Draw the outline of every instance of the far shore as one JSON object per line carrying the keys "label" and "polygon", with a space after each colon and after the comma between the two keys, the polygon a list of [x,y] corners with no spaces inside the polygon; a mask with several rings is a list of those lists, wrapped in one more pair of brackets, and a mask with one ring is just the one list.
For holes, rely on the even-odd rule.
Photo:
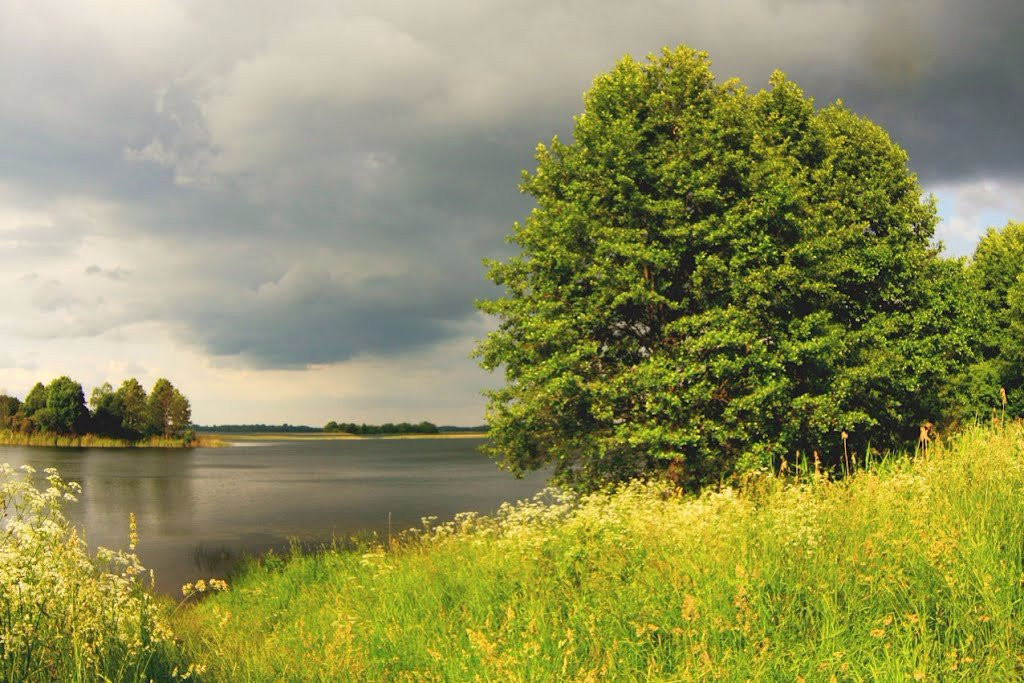
{"label": "far shore", "polygon": [[445,432],[433,434],[391,434],[369,435],[355,435],[347,433],[331,432],[298,433],[286,432],[267,432],[223,433],[212,432],[200,435],[214,437],[225,442],[238,441],[262,441],[269,440],[314,441],[347,440],[442,439],[487,438],[487,432]]}
{"label": "far shore", "polygon": [[359,440],[459,439],[486,438],[488,432],[445,432],[433,434],[400,434],[356,435],[348,433],[332,432],[298,433],[290,432],[258,432],[236,433],[205,432],[198,435],[186,446],[181,439],[154,437],[138,441],[118,439],[93,434],[75,435],[62,435],[43,433],[26,434],[9,430],[0,430],[0,446],[52,447],[65,448],[213,448],[228,447],[234,442],[259,441],[314,441]]}

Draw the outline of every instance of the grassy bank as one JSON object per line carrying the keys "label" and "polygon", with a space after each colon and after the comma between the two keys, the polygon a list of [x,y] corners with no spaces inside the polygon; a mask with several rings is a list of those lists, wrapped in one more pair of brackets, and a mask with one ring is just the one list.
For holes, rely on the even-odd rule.
{"label": "grassy bank", "polygon": [[1024,431],[1018,425],[1004,430],[974,429],[923,457],[886,461],[838,482],[819,475],[749,477],[742,486],[686,499],[661,486],[632,485],[615,493],[507,507],[496,518],[465,517],[450,525],[358,552],[329,551],[254,564],[234,580],[231,590],[176,613],[173,624],[188,659],[207,665],[211,680],[317,679],[392,680],[1003,680],[1021,677],[1024,636],[1022,549],[1024,545]]}
{"label": "grassy bank", "polygon": [[[0,445],[90,448],[182,448],[187,446],[181,438],[150,437],[136,441],[132,441],[91,434],[77,435],[61,435],[49,433],[38,433],[28,434],[7,430],[0,430]],[[187,447],[222,447],[227,445],[220,437],[213,435],[198,435]]]}

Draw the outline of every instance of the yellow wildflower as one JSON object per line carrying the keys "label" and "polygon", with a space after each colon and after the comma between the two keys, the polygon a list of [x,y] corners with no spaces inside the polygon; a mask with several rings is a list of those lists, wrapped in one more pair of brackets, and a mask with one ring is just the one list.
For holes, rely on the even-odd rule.
{"label": "yellow wildflower", "polygon": [[134,512],[129,512],[129,549],[134,551],[139,541],[137,530],[137,521]]}

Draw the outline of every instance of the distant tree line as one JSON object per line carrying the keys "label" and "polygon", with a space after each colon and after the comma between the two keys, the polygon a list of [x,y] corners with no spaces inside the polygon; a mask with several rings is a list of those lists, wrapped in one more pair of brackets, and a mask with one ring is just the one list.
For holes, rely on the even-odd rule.
{"label": "distant tree line", "polygon": [[358,435],[423,434],[436,434],[440,431],[435,424],[425,421],[415,424],[406,422],[398,423],[387,423],[380,425],[373,425],[350,423],[338,423],[330,420],[324,427],[323,432],[348,433]]}
{"label": "distant tree line", "polygon": [[488,427],[485,423],[484,425],[470,426],[462,426],[442,425],[437,428],[440,433],[482,433],[488,431]]}
{"label": "distant tree line", "polygon": [[304,425],[291,425],[287,423],[279,425],[260,424],[236,424],[214,425],[196,425],[194,428],[196,432],[205,433],[231,434],[254,433],[317,433],[323,431],[321,428]]}
{"label": "distant tree line", "polygon": [[152,436],[191,439],[192,431],[190,401],[165,378],[158,379],[148,394],[136,378],[126,379],[116,391],[108,382],[92,390],[87,406],[81,384],[66,376],[60,376],[48,384],[36,383],[23,400],[0,393],[0,428],[28,434],[45,433],[68,435],[94,434],[133,441]]}

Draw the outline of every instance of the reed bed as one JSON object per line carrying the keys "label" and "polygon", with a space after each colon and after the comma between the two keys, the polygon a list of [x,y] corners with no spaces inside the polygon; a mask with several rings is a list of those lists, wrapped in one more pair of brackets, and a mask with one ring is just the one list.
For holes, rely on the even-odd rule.
{"label": "reed bed", "polygon": [[199,435],[187,445],[182,438],[171,438],[154,436],[135,441],[114,438],[92,434],[76,435],[64,435],[37,432],[29,434],[10,430],[0,430],[0,445],[57,447],[66,448],[174,448],[197,447],[223,447],[227,445],[221,438],[215,436]]}
{"label": "reed bed", "polygon": [[634,483],[609,492],[579,497],[554,491],[486,517],[466,514],[443,526],[430,526],[353,551],[337,549],[254,561],[232,580],[232,589],[179,611],[172,622],[186,658],[209,665],[208,680],[790,680],[1003,680],[1023,678],[1024,532],[1024,430],[1018,426],[970,429],[915,456],[883,459],[838,480],[809,466],[787,466],[787,473],[753,472],[735,485],[688,497],[661,483]]}

